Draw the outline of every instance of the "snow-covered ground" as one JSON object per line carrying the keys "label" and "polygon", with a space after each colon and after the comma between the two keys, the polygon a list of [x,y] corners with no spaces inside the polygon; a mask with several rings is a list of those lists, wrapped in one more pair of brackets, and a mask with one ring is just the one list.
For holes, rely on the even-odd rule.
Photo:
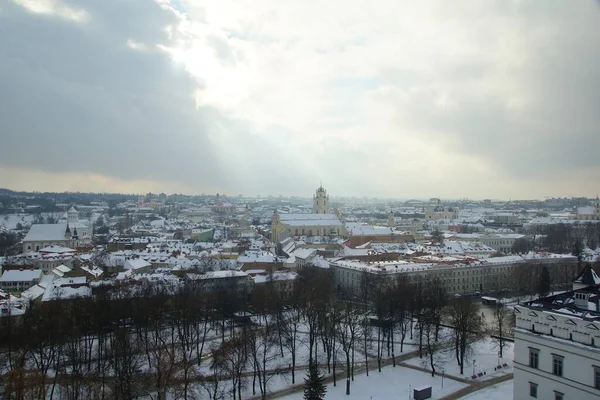
{"label": "snow-covered ground", "polygon": [[[392,399],[412,399],[412,391],[415,387],[428,386],[432,386],[432,399],[438,399],[444,396],[452,393],[466,386],[466,385],[448,378],[444,378],[442,388],[442,378],[438,376],[432,378],[430,374],[403,367],[399,367],[393,368],[392,366],[383,368],[381,373],[374,371],[370,373],[368,378],[364,373],[356,377],[355,381],[351,383],[351,392],[350,396],[346,396],[345,391],[345,382],[342,378],[334,388],[333,383],[327,384],[327,390],[326,399],[330,400],[341,399],[381,400]],[[280,398],[287,400],[299,400],[303,398],[303,392],[301,390],[291,395]]]}
{"label": "snow-covered ground", "polygon": [[[453,347],[440,352],[436,357],[436,371],[443,372],[448,375],[470,379],[474,371],[477,375],[482,372],[483,376],[476,378],[478,380],[484,380],[499,376],[508,374],[513,372],[513,343],[508,343],[503,352],[503,357],[499,357],[497,343],[491,339],[487,338],[474,344],[472,353],[468,354],[465,358],[464,374],[460,375],[460,369],[457,363]],[[408,364],[430,369],[428,358],[419,359],[417,356],[407,361]],[[506,363],[507,367],[496,369],[499,364],[502,365]]]}
{"label": "snow-covered ground", "polygon": [[504,400],[513,399],[513,380],[505,382],[483,389],[465,397],[461,398],[461,400]]}

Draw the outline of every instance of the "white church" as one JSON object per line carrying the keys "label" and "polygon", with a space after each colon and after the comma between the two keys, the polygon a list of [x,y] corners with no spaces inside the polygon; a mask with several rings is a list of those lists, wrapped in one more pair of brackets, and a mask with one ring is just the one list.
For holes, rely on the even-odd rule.
{"label": "white church", "polygon": [[92,229],[87,221],[79,219],[79,212],[72,206],[57,224],[33,224],[23,241],[23,252],[37,251],[51,245],[75,248],[82,243],[91,241]]}
{"label": "white church", "polygon": [[339,216],[329,211],[329,196],[324,188],[320,186],[313,197],[313,209],[311,213],[287,214],[274,212],[272,222],[272,241],[276,243],[282,239],[282,236],[330,236],[334,237],[347,236],[347,232]]}

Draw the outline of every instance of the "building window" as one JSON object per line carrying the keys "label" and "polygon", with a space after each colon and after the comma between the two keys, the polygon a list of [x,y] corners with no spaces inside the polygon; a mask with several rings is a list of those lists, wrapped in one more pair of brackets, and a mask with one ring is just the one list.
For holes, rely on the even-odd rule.
{"label": "building window", "polygon": [[532,368],[538,369],[539,367],[539,350],[537,349],[530,348],[529,351],[529,366]]}
{"label": "building window", "polygon": [[564,394],[560,392],[556,392],[555,390],[554,394],[555,392],[554,400],[564,400]]}
{"label": "building window", "polygon": [[538,385],[534,383],[530,382],[529,383],[529,393],[530,397],[535,398],[537,398],[538,390]]}
{"label": "building window", "polygon": [[594,370],[594,386],[596,389],[600,389],[600,367],[595,367]]}
{"label": "building window", "polygon": [[553,355],[553,366],[552,373],[555,375],[563,377],[563,362],[564,358],[561,356]]}

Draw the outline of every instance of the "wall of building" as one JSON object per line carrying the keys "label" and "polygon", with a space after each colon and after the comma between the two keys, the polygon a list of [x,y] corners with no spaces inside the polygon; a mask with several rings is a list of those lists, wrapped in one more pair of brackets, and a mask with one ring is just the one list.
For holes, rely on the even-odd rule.
{"label": "wall of building", "polygon": [[[514,399],[529,399],[530,382],[538,385],[538,399],[554,399],[555,392],[564,394],[564,399],[575,399],[588,400],[600,398],[600,389],[594,388],[595,367],[600,367],[600,324],[586,321],[576,317],[572,318],[541,310],[532,310],[526,307],[515,307],[516,319],[514,359],[515,372],[514,377]],[[553,374],[553,356],[563,357],[563,377]],[[534,368],[529,365],[529,358],[530,350],[538,351],[539,363],[538,368]]]}

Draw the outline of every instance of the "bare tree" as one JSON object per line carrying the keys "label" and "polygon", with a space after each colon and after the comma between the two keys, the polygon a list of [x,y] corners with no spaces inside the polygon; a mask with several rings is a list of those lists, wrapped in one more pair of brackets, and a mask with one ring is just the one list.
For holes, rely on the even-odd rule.
{"label": "bare tree", "polygon": [[353,303],[348,302],[343,304],[343,308],[341,317],[337,319],[338,326],[336,330],[341,348],[345,356],[346,366],[346,395],[350,395],[350,384],[354,363],[354,348],[361,322],[362,316]]}
{"label": "bare tree", "polygon": [[474,303],[471,298],[457,298],[451,302],[449,310],[451,324],[453,325],[453,338],[454,342],[456,359],[460,369],[460,373],[463,374],[464,368],[465,357],[471,349],[473,343],[482,337],[483,331],[483,322],[479,312],[478,304]]}
{"label": "bare tree", "polygon": [[431,369],[431,373],[432,377],[435,376],[436,367],[438,366],[440,361],[438,356],[438,352],[441,348],[443,343],[440,339],[437,329],[437,317],[432,309],[426,309],[420,317],[421,322],[419,324],[421,327],[424,343],[425,354],[427,355],[429,365]]}
{"label": "bare tree", "polygon": [[202,377],[200,383],[210,400],[223,400],[228,398],[224,385],[222,384],[225,379],[227,379],[223,364],[218,361],[218,357],[215,350],[211,355],[211,375]]}
{"label": "bare tree", "polygon": [[400,351],[402,354],[404,344],[406,337],[410,332],[410,326],[412,322],[410,312],[411,303],[413,294],[412,291],[413,287],[405,276],[401,276],[396,282],[394,289],[394,295],[397,300],[397,304],[395,308],[394,317],[396,329],[399,329],[400,339]]}
{"label": "bare tree", "polygon": [[296,366],[297,350],[301,343],[301,340],[299,339],[298,330],[302,320],[302,313],[300,293],[300,289],[297,284],[293,289],[292,300],[291,298],[292,308],[288,314],[279,314],[279,325],[280,334],[282,338],[283,346],[290,352],[291,360],[290,366],[292,379],[292,384],[295,384],[295,372]]}
{"label": "bare tree", "polygon": [[221,344],[221,345],[212,356],[215,357],[214,362],[220,364],[219,368],[225,372],[231,379],[232,388],[231,389],[231,395],[234,400],[238,399],[242,400],[241,393],[243,382],[243,374],[247,361],[246,344],[243,337],[236,337]]}
{"label": "bare tree", "polygon": [[114,395],[117,400],[122,400],[132,399],[136,385],[137,377],[142,367],[142,358],[141,353],[142,349],[136,335],[131,334],[127,327],[121,327],[111,334],[108,339],[109,345],[107,356],[115,378],[114,387]]}
{"label": "bare tree", "polygon": [[504,339],[509,333],[510,335],[511,330],[514,325],[514,314],[512,310],[500,304],[496,306],[493,312],[492,333],[496,336],[492,336],[498,348],[499,356],[503,358],[503,350],[510,344]]}

